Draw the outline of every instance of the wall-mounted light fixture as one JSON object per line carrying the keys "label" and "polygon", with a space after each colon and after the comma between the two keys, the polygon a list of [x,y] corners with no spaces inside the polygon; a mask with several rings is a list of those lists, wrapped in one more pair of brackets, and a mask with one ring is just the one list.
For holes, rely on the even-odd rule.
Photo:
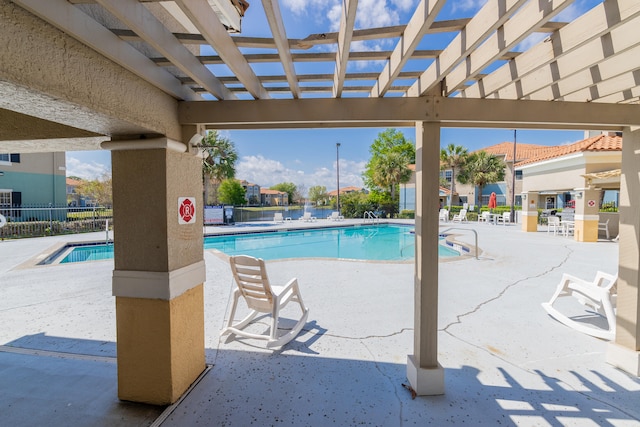
{"label": "wall-mounted light fixture", "polygon": [[204,136],[198,133],[197,133],[193,135],[189,141],[189,145],[193,148],[197,148],[196,156],[205,159],[209,156],[209,152],[203,148],[202,143],[203,139],[204,141]]}
{"label": "wall-mounted light fixture", "polygon": [[576,198],[579,199],[581,199],[583,197],[583,193],[581,192],[577,192],[576,194]]}
{"label": "wall-mounted light fixture", "polygon": [[526,200],[527,199],[527,195],[526,193],[522,193],[521,198],[522,196],[522,200]]}

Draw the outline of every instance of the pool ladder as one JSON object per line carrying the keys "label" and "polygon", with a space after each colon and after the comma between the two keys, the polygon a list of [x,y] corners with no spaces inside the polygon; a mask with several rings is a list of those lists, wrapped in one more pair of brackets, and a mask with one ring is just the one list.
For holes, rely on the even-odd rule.
{"label": "pool ladder", "polygon": [[365,223],[372,222],[370,223],[375,224],[379,223],[379,217],[372,211],[365,211],[363,215],[363,223],[367,224]]}

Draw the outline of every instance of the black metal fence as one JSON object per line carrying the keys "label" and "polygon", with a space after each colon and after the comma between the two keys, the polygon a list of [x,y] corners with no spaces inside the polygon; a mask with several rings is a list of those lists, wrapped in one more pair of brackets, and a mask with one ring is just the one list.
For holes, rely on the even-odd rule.
{"label": "black metal fence", "polygon": [[4,206],[0,207],[0,223],[6,223],[0,229],[0,238],[12,238],[33,237],[99,231],[104,231],[108,225],[110,228],[113,224],[112,209],[104,207],[74,207],[49,205],[43,206]]}

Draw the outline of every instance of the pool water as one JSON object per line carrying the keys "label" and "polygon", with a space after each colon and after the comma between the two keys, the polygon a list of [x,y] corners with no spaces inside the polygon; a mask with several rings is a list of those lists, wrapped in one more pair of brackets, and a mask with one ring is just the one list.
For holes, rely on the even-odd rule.
{"label": "pool water", "polygon": [[[329,258],[383,261],[406,261],[413,260],[415,251],[415,237],[412,226],[379,225],[375,226],[341,227],[227,235],[204,237],[204,249],[218,250],[230,256],[241,254],[249,255],[267,260],[295,258]],[[100,260],[113,258],[113,245],[75,246],[59,263],[64,263]],[[439,244],[439,257],[460,256],[460,252]]]}

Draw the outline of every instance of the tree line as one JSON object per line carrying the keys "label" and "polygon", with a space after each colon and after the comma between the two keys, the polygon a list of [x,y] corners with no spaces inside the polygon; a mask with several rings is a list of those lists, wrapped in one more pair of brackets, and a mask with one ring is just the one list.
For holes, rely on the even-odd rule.
{"label": "tree line", "polygon": [[[304,204],[306,200],[318,206],[327,206],[333,209],[339,209],[345,217],[362,217],[365,211],[373,211],[386,216],[394,216],[398,214],[399,198],[399,186],[409,181],[413,172],[411,165],[415,165],[415,144],[406,138],[403,133],[393,128],[389,128],[379,133],[369,148],[370,157],[362,176],[366,190],[344,194],[340,194],[340,206],[336,206],[337,198],[329,196],[325,186],[311,186],[305,199],[305,188],[290,182],[283,182],[270,187],[270,189],[287,193],[288,204]],[[239,181],[235,179],[238,154],[234,144],[230,139],[213,130],[206,133],[200,147],[205,155],[202,164],[203,194],[205,204],[213,205],[217,204],[246,205],[245,190]],[[467,149],[459,145],[450,144],[440,151],[440,170],[451,170],[451,182],[441,179],[441,186],[449,186],[452,195],[455,194],[455,181],[465,184],[469,183],[479,188],[477,204],[480,207],[482,190],[486,185],[504,180],[505,164],[501,159],[484,151],[469,153]],[[111,175],[106,175],[101,179],[84,181],[76,188],[77,193],[102,205],[111,205]],[[254,200],[248,200],[249,204],[258,205],[261,201],[253,196]],[[449,210],[452,205],[449,197]]]}

